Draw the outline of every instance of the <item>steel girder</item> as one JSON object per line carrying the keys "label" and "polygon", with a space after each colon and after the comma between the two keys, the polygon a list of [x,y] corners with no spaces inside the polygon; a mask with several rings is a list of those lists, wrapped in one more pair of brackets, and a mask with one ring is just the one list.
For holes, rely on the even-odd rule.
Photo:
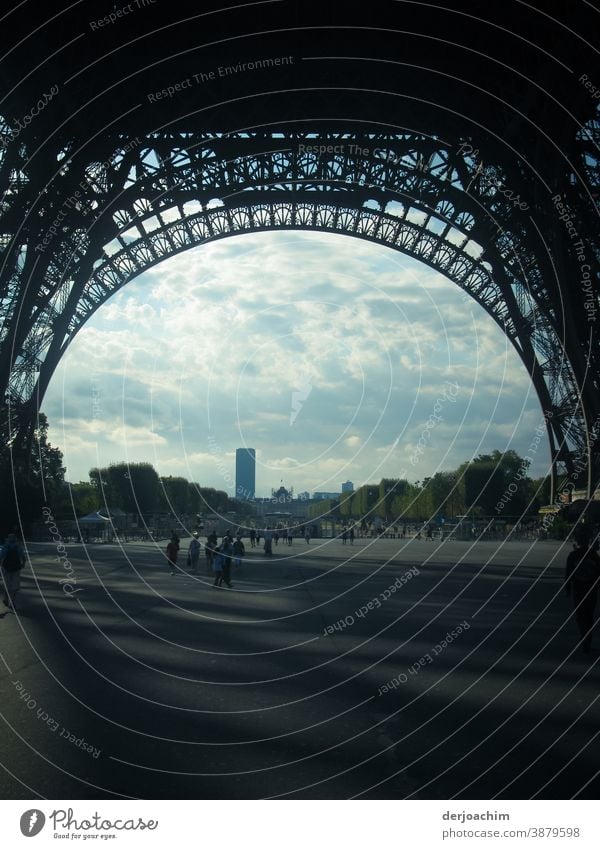
{"label": "steel girder", "polygon": [[[96,144],[93,157],[77,149],[75,140],[57,150],[55,160],[30,169],[23,145],[7,144],[1,151],[0,175],[4,184],[2,240],[0,365],[3,386],[13,402],[29,406],[32,417],[67,346],[92,313],[124,284],[164,258],[207,241],[244,232],[279,229],[306,229],[341,233],[380,243],[411,255],[446,275],[485,308],[512,341],[530,374],[546,417],[553,461],[589,489],[599,480],[594,447],[599,413],[590,399],[590,371],[598,378],[596,351],[586,351],[586,338],[572,329],[586,312],[563,280],[578,273],[577,258],[571,256],[550,190],[541,197],[535,177],[521,168],[516,196],[517,173],[483,161],[466,141],[454,143],[418,134],[292,132],[273,133],[154,133],[146,138],[105,137]],[[598,260],[575,208],[589,261]],[[536,221],[528,210],[532,198],[536,199]]]}

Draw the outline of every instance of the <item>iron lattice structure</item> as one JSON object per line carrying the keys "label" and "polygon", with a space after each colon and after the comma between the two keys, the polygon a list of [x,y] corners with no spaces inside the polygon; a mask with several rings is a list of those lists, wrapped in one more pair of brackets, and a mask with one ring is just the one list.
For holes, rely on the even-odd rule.
{"label": "iron lattice structure", "polygon": [[[502,57],[511,54],[511,66],[473,46],[484,30],[478,4],[465,0],[464,10],[441,4],[433,20],[427,4],[411,3],[411,33],[394,18],[385,34],[378,18],[369,27],[362,5],[352,26],[356,55],[377,61],[367,80],[363,61],[348,65],[344,56],[329,68],[325,86],[320,65],[305,61],[300,82],[290,60],[314,50],[319,61],[329,60],[329,28],[320,26],[321,8],[305,7],[320,27],[283,29],[288,50],[286,86],[272,74],[270,101],[252,74],[226,81],[229,90],[212,90],[210,74],[196,79],[194,104],[143,93],[163,87],[166,72],[173,82],[192,72],[187,54],[197,55],[197,33],[169,18],[173,11],[162,6],[142,21],[158,58],[147,68],[145,56],[131,49],[136,24],[132,15],[122,27],[107,26],[104,42],[77,41],[90,22],[60,15],[43,31],[49,59],[32,69],[23,55],[15,66],[12,90],[41,91],[40,66],[72,88],[59,93],[30,127],[16,123],[25,110],[14,96],[0,123],[0,250],[0,383],[9,405],[18,407],[20,427],[31,426],[58,361],[86,320],[115,292],[162,259],[211,240],[263,230],[298,229],[340,233],[375,242],[410,255],[445,275],[482,306],[507,335],[530,374],[546,420],[555,477],[589,493],[600,483],[600,355],[596,329],[600,306],[600,244],[598,238],[598,104],[572,76],[565,89],[565,67],[582,53],[581,38],[559,59],[552,53],[555,32],[536,29],[539,45],[489,19]],[[236,44],[231,67],[242,67],[240,59],[282,54],[279,18],[248,37],[252,24],[242,20],[234,35],[230,16],[213,44]],[[443,41],[452,55],[452,76],[437,52],[423,68],[423,47],[446,39],[449,22],[467,45]],[[515,23],[524,33],[546,13],[514,3]],[[226,62],[202,29],[204,69]],[[469,98],[464,115],[444,105],[457,102],[467,90]],[[142,94],[120,79],[140,81],[140,67],[144,70]],[[381,119],[391,103],[396,111],[394,122]],[[105,75],[97,92],[93,87],[100,66]],[[172,28],[172,43],[165,41],[164,28]]]}

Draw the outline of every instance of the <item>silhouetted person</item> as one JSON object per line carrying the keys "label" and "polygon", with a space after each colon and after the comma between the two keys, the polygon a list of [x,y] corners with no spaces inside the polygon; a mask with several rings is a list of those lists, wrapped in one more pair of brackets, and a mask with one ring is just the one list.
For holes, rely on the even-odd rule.
{"label": "silhouetted person", "polygon": [[173,534],[170,541],[167,546],[166,551],[166,555],[170,568],[170,576],[176,575],[178,553],[179,551],[179,539],[176,534]]}
{"label": "silhouetted person", "polygon": [[348,536],[348,533],[346,528],[344,528],[342,534],[342,540],[343,544],[346,544]]}
{"label": "silhouetted person", "polygon": [[223,582],[223,572],[224,556],[221,552],[220,548],[217,546],[213,549],[212,570],[215,575],[214,586],[221,587]]}
{"label": "silhouetted person", "polygon": [[233,547],[229,536],[227,535],[222,538],[221,553],[223,557],[222,576],[223,581],[230,589],[233,585],[231,583],[231,560],[233,551]]}
{"label": "silhouetted person", "polygon": [[251,548],[255,547],[256,541],[256,530],[251,528],[250,533],[250,538]]}
{"label": "silhouetted person", "polygon": [[4,604],[13,612],[17,611],[16,601],[20,588],[20,572],[25,564],[24,552],[17,540],[15,533],[11,533],[7,535],[4,546],[0,547],[0,558],[2,577],[4,585]]}
{"label": "silhouetted person", "polygon": [[353,545],[354,543],[355,535],[354,526],[351,526],[349,532],[349,536],[350,544]]}
{"label": "silhouetted person", "polygon": [[215,554],[218,546],[216,533],[213,530],[207,537],[207,542],[205,548],[205,552],[207,568],[207,571],[212,571]]}
{"label": "silhouetted person", "polygon": [[591,535],[586,527],[581,527],[576,534],[575,540],[576,548],[568,555],[565,573],[565,590],[567,594],[572,594],[577,623],[582,638],[581,642],[584,652],[589,653],[591,649],[595,616],[595,610],[600,582],[600,558],[598,554],[598,540],[591,541]]}
{"label": "silhouetted person", "polygon": [[233,544],[233,548],[234,566],[238,567],[242,565],[242,559],[245,554],[245,547],[241,538],[239,534]]}

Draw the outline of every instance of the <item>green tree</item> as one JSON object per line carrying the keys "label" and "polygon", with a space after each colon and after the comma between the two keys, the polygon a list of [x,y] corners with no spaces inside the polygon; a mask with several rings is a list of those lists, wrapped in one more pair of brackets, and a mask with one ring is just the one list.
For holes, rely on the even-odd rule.
{"label": "green tree", "polygon": [[61,496],[65,471],[62,452],[48,442],[48,420],[44,413],[39,413],[36,426],[32,432],[21,426],[18,409],[13,416],[13,409],[3,405],[0,411],[0,426],[2,441],[0,452],[0,500],[2,507],[0,521],[3,534],[10,530],[18,531],[20,524],[26,528],[30,523],[41,519],[41,508],[46,505],[53,511]]}
{"label": "green tree", "polygon": [[145,515],[156,510],[159,502],[160,482],[158,475],[152,464],[146,462],[132,463],[121,461],[102,468],[92,468],[89,473],[91,484],[97,493],[99,508],[104,509],[119,508],[130,514]]}
{"label": "green tree", "polygon": [[372,521],[375,515],[374,510],[376,507],[379,495],[379,485],[365,484],[356,491],[355,496],[352,502],[352,506],[355,518],[364,519],[367,523]]}
{"label": "green tree", "polygon": [[201,488],[199,484],[195,482],[188,482],[188,505],[190,513],[199,514],[205,512],[205,507],[200,490]]}
{"label": "green tree", "polygon": [[227,511],[228,497],[226,492],[210,487],[199,487],[198,491],[200,499],[201,508],[196,512],[213,512],[221,514]]}
{"label": "green tree", "polygon": [[395,497],[405,491],[407,482],[396,478],[382,478],[378,488],[378,498],[375,513],[389,523],[394,518],[393,505]]}
{"label": "green tree", "polygon": [[551,491],[551,480],[550,476],[529,480],[529,508],[527,512],[530,514],[536,514],[542,506],[550,505],[551,501],[550,493]]}
{"label": "green tree", "polygon": [[336,499],[322,499],[310,504],[308,508],[308,514],[310,518],[317,519],[323,517],[328,518],[332,518],[333,513],[338,503]]}
{"label": "green tree", "polygon": [[170,511],[179,516],[186,514],[189,510],[189,484],[186,478],[173,476],[161,477],[160,476],[161,492],[161,506],[164,511]]}
{"label": "green tree", "polygon": [[75,516],[80,517],[86,515],[99,509],[100,505],[97,488],[88,482],[66,483],[62,487],[60,496],[54,514],[55,518],[62,519],[69,519]]}
{"label": "green tree", "polygon": [[339,513],[342,518],[346,519],[352,517],[352,505],[354,496],[354,492],[343,492],[339,499]]}
{"label": "green tree", "polygon": [[504,496],[511,496],[503,510],[504,515],[518,516],[525,513],[529,499],[530,482],[526,474],[530,464],[529,460],[521,458],[513,449],[503,453],[495,449],[491,454],[483,454],[471,461],[463,464],[457,469],[456,476],[464,478],[465,510],[482,515],[494,515],[494,509]]}
{"label": "green tree", "polygon": [[454,472],[438,472],[429,480],[428,485],[430,490],[431,498],[432,515],[436,516],[441,515],[451,517],[462,513],[464,505],[459,480]]}
{"label": "green tree", "polygon": [[129,483],[124,487],[123,500],[125,512],[136,513],[142,516],[154,512],[158,506],[160,490],[160,479],[152,464],[145,462],[126,464],[127,468],[124,474],[124,480]]}
{"label": "green tree", "polygon": [[120,506],[118,496],[114,487],[114,483],[108,473],[108,467],[99,468],[94,466],[89,472],[90,483],[97,493],[97,500],[99,505],[99,509],[103,509]]}

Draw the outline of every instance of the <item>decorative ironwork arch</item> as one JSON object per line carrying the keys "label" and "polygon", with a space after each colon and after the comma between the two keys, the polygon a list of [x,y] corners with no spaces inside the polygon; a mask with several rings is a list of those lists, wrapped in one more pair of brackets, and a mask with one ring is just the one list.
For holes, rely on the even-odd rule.
{"label": "decorative ironwork arch", "polygon": [[[156,133],[142,138],[106,137],[92,162],[67,145],[57,154],[56,173],[42,195],[32,196],[24,162],[13,170],[11,189],[5,199],[5,221],[20,204],[27,207],[26,224],[5,238],[3,321],[0,352],[11,399],[35,410],[62,355],[89,316],[116,291],[151,266],[172,255],[211,240],[247,232],[281,229],[300,229],[342,233],[386,245],[422,261],[455,282],[492,316],[514,344],[534,383],[546,419],[553,463],[573,476],[580,457],[585,457],[588,490],[593,484],[590,436],[592,425],[580,391],[581,350],[577,338],[567,350],[569,336],[561,301],[554,256],[538,223],[529,214],[529,200],[540,192],[531,174],[519,174],[520,197],[510,187],[517,184],[500,166],[482,163],[467,141],[453,145],[425,135],[303,132],[259,133]],[[556,211],[545,209],[550,234],[556,230]]]}

